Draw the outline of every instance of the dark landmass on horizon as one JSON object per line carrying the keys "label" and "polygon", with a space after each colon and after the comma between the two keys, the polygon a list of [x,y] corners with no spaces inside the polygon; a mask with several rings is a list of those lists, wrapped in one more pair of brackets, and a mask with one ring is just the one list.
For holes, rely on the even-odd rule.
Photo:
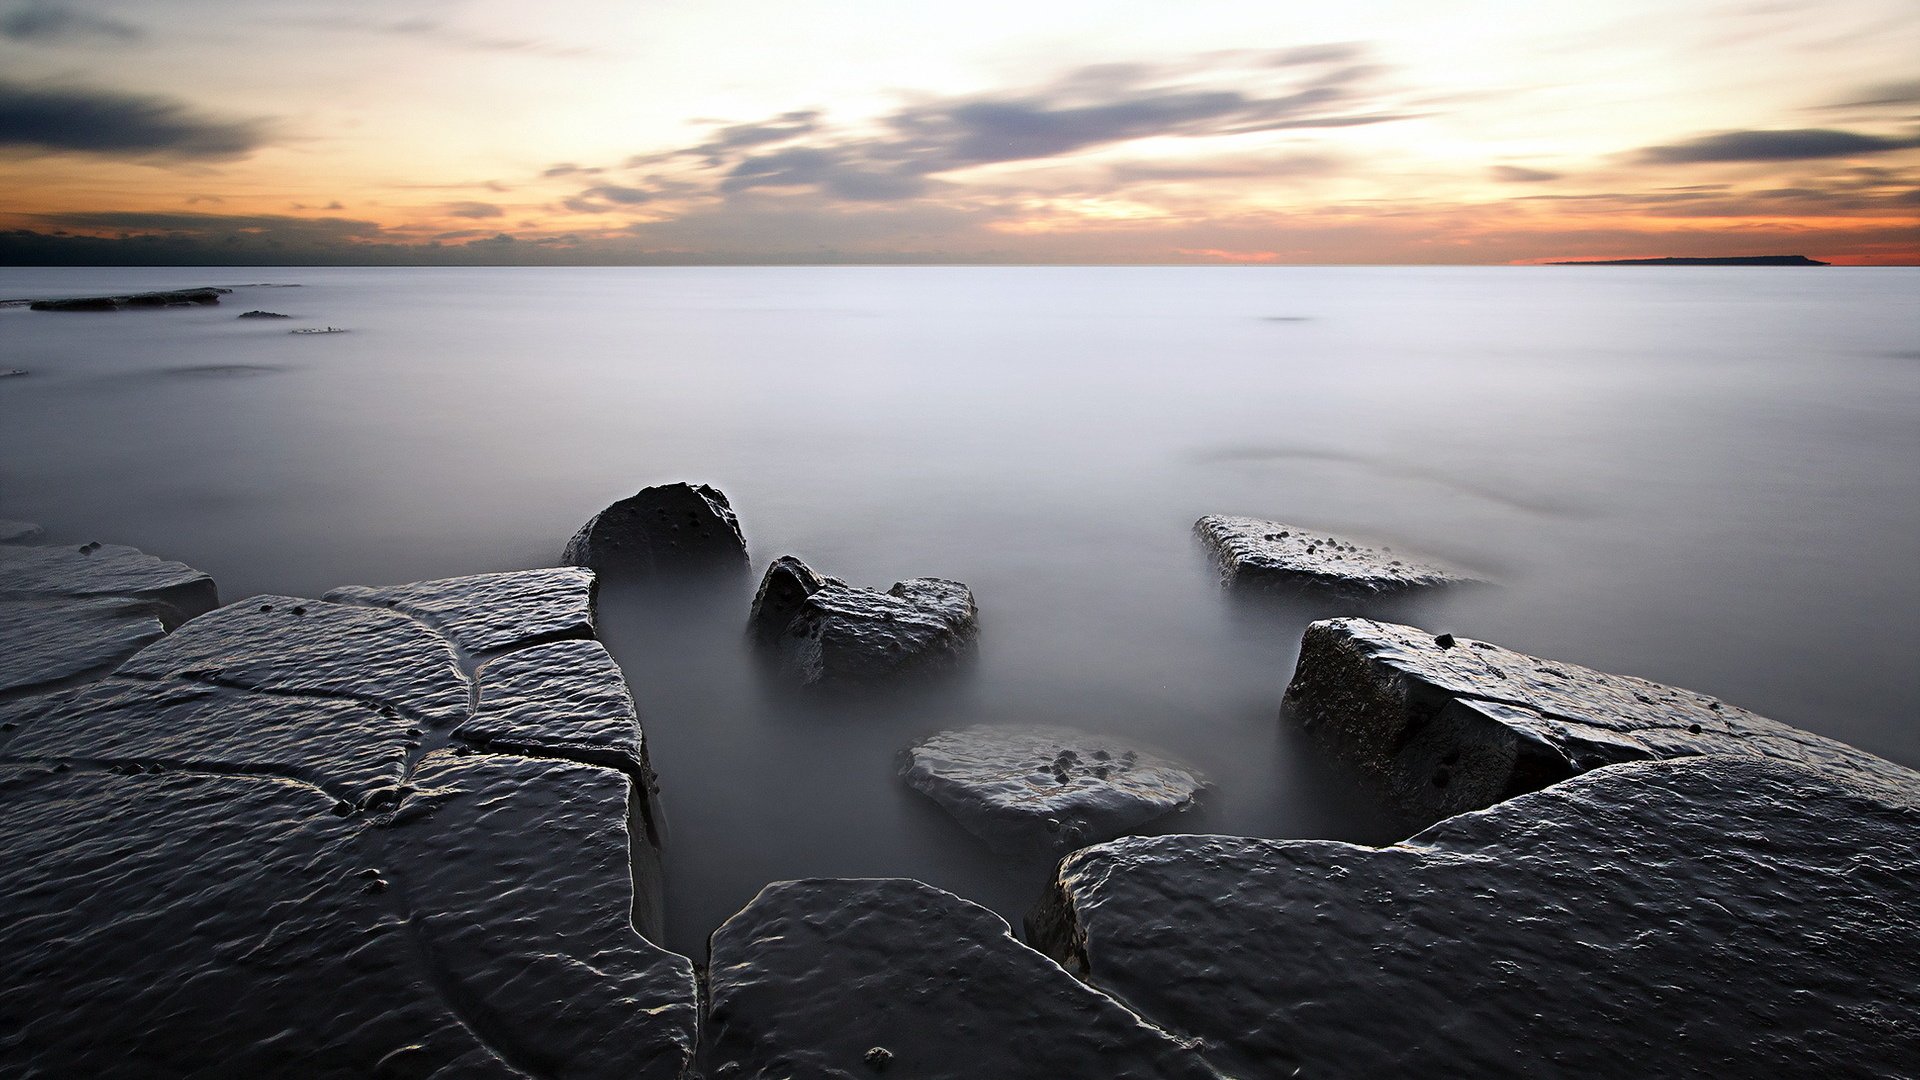
{"label": "dark landmass on horizon", "polygon": [[1636,259],[1558,261],[1547,264],[1559,266],[1582,265],[1636,266],[1828,266],[1833,264],[1798,255],[1771,255],[1767,256],[1687,257],[1673,257]]}

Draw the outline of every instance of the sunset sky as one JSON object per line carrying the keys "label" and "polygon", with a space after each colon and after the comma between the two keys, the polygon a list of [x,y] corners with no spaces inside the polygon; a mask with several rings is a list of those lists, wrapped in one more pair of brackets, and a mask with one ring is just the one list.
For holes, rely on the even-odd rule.
{"label": "sunset sky", "polygon": [[0,0],[0,263],[275,263],[1080,262],[1473,263],[1677,255],[1799,253],[1839,262],[1920,262],[1920,4],[1913,0],[1524,2],[975,2],[953,5],[787,0],[431,0],[382,4],[292,0]]}

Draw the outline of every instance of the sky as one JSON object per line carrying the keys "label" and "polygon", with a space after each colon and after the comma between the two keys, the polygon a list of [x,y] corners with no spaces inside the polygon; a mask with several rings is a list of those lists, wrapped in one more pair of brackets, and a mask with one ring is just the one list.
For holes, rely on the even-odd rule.
{"label": "sky", "polygon": [[1607,0],[1586,4],[1465,0],[1005,2],[905,4],[895,0],[392,0],[0,0],[0,264],[1278,263],[1473,264],[1667,256],[1801,254],[1841,263],[1920,263],[1920,4],[1912,0]]}

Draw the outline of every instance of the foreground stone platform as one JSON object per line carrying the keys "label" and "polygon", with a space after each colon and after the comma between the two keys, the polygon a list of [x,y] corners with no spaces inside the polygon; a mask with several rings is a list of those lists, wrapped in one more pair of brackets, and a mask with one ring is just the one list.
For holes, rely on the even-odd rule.
{"label": "foreground stone platform", "polygon": [[1283,523],[1247,517],[1212,515],[1198,519],[1193,529],[1213,557],[1224,586],[1246,592],[1315,589],[1349,595],[1368,596],[1479,582],[1463,571],[1385,548],[1377,548],[1332,534]]}
{"label": "foreground stone platform", "polygon": [[1795,728],[1695,692],[1518,653],[1486,642],[1350,617],[1313,623],[1306,631],[1286,702],[1290,714],[1337,757],[1375,784],[1415,827],[1539,788],[1606,764],[1712,753],[1768,757],[1840,773],[1898,794],[1908,790],[1915,773],[1850,746]]}
{"label": "foreground stone platform", "polygon": [[1920,1076],[1920,913],[1912,857],[1920,832],[1920,784],[1897,793],[1841,775],[1752,754],[1613,765],[1485,811],[1457,816],[1399,845],[1375,849],[1337,843],[1206,836],[1131,838],[1083,850],[1063,860],[1052,895],[1033,920],[1033,935],[1052,955],[1156,1024],[1198,1043],[1214,1066],[1233,1077]]}
{"label": "foreground stone platform", "polygon": [[0,1059],[50,1075],[583,1076],[682,1078],[696,1047],[697,1006],[691,961],[653,946],[637,929],[657,929],[660,877],[644,743],[624,681],[591,632],[592,574],[564,569],[334,592],[351,603],[259,596],[193,619],[96,682],[0,704],[0,888],[10,916],[0,927]]}

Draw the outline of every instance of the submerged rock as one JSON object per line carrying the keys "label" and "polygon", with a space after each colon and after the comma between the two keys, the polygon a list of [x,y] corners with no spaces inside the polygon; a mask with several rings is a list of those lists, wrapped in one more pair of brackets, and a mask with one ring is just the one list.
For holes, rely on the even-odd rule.
{"label": "submerged rock", "polygon": [[1256,518],[1215,515],[1200,518],[1193,528],[1213,556],[1225,586],[1246,590],[1314,587],[1364,595],[1394,593],[1412,589],[1471,583],[1477,580],[1461,571],[1325,533]]}
{"label": "submerged rock", "polygon": [[107,296],[38,300],[29,305],[31,310],[63,312],[105,311],[218,304],[220,296],[230,293],[231,289],[208,287]]}
{"label": "submerged rock", "polygon": [[601,575],[618,578],[642,578],[675,574],[745,570],[748,554],[739,524],[724,494],[712,486],[677,483],[646,488],[629,498],[613,503],[582,526],[566,547],[561,560],[565,565],[590,567]]}
{"label": "submerged rock", "polygon": [[1919,1075],[1920,892],[1910,868],[1920,786],[1895,794],[1784,761],[1718,755],[1612,766],[1483,812],[1463,814],[1393,847],[1210,836],[1133,837],[1082,850],[1063,859],[1051,897],[1033,917],[1033,939],[1091,982],[1178,1036],[1195,1039],[1221,1073],[1250,1079],[1270,1077]]}
{"label": "submerged rock", "polygon": [[1119,836],[1140,825],[1188,807],[1205,782],[1195,772],[1121,740],[1066,728],[980,726],[937,734],[906,752],[904,774],[909,784],[937,802],[970,831],[999,851],[1060,850]]}
{"label": "submerged rock", "polygon": [[1307,630],[1286,700],[1290,714],[1330,750],[1382,788],[1396,808],[1417,826],[1499,801],[1609,763],[1711,753],[1764,756],[1860,775],[1864,780],[1901,787],[1911,781],[1912,772],[1847,745],[1770,720],[1703,694],[1518,653],[1484,642],[1369,620],[1346,618],[1313,623]]}
{"label": "submerged rock", "polygon": [[1088,1078],[1215,1077],[1194,1052],[1012,938],[1006,923],[988,910],[915,880],[794,880],[770,885],[712,935],[710,951],[710,1008],[705,1050],[707,1074],[714,1077],[864,1078],[880,1073],[927,1080],[993,1077],[997,1080]]}
{"label": "submerged rock", "polygon": [[804,685],[841,681],[858,682],[908,672],[952,668],[968,654],[978,634],[977,610],[971,591],[963,584],[945,579],[919,578],[896,583],[885,593],[848,585],[839,579],[816,574],[795,557],[785,556],[771,564],[754,602],[749,624],[751,633],[774,653],[782,667]]}

